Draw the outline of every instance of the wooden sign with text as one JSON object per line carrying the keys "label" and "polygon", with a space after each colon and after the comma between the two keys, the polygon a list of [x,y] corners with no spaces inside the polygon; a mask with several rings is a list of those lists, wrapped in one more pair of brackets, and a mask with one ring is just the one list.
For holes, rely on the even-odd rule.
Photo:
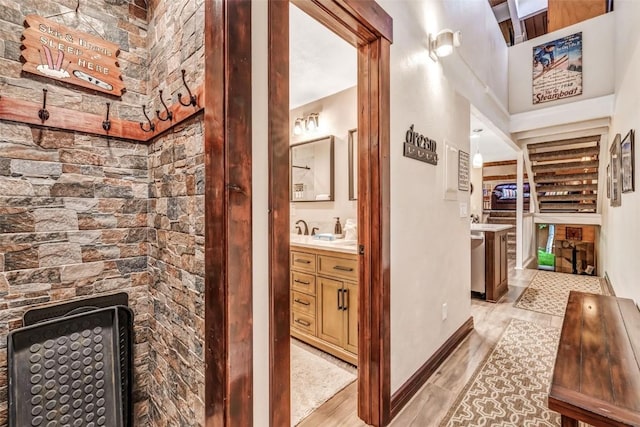
{"label": "wooden sign with text", "polygon": [[105,40],[64,26],[37,15],[27,15],[26,20],[26,27],[23,33],[23,47],[22,56],[25,60],[23,71],[117,96],[121,96],[125,89],[117,59],[119,52],[119,46]]}

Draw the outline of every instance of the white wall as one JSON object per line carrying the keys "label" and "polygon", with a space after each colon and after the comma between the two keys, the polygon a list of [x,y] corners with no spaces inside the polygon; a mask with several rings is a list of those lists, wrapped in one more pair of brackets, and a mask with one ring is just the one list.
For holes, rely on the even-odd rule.
{"label": "white wall", "polygon": [[[615,13],[608,13],[513,46],[509,48],[508,63],[509,75],[509,112],[516,113],[541,109],[558,105],[570,103],[614,93],[614,39]],[[533,105],[532,100],[532,63],[533,47],[582,31],[583,35],[583,91],[581,95]]]}
{"label": "white wall", "polygon": [[[334,232],[335,216],[340,217],[341,223],[344,227],[347,217],[357,220],[357,201],[349,201],[348,182],[348,131],[357,127],[357,88],[353,87],[294,109],[290,113],[290,122],[292,126],[296,118],[305,116],[313,112],[319,112],[319,131],[312,134],[292,135],[291,144],[297,143],[330,135],[334,135],[334,201],[318,202],[301,202],[291,203],[291,231],[295,232],[295,222],[301,218],[308,223],[309,233],[313,227],[319,227],[321,232]],[[357,50],[353,47],[353,55],[357,56]],[[352,72],[357,73],[356,68]]]}
{"label": "white wall", "polygon": [[[638,170],[640,166],[640,149],[636,141],[635,154],[635,192],[622,194],[622,207],[611,208],[607,202],[603,210],[603,225],[600,235],[600,250],[603,254],[604,270],[609,276],[617,296],[631,298],[640,304],[640,285],[637,280],[640,275],[640,265],[637,261],[637,255],[640,250],[640,177]],[[619,0],[615,2],[616,68],[616,95],[615,110],[609,140],[605,144],[610,145],[616,133],[620,133],[623,138],[630,129],[636,129],[636,138],[640,138],[640,78],[637,71],[640,67],[640,34],[637,23],[640,19],[640,2],[628,0]]]}

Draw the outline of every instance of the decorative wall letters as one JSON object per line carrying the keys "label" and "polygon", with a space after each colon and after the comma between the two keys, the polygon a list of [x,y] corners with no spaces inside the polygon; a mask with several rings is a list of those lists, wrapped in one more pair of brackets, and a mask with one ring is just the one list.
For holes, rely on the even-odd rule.
{"label": "decorative wall letters", "polygon": [[405,134],[404,151],[404,156],[430,164],[437,165],[438,161],[437,148],[437,144],[435,140],[430,139],[419,133],[414,131],[414,127],[413,123]]}

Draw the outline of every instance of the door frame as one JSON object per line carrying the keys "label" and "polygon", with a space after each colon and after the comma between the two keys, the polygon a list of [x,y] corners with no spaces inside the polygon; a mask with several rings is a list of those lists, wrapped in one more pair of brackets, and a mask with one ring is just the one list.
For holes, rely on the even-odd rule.
{"label": "door frame", "polygon": [[[295,5],[357,48],[358,54],[358,205],[359,288],[358,416],[368,424],[383,427],[390,421],[391,394],[390,389],[390,160],[389,156],[390,136],[390,45],[392,41],[392,18],[373,0],[291,0]],[[289,241],[290,225],[289,186],[282,183],[289,183],[289,145],[291,130],[289,120],[289,0],[270,0],[269,5],[268,65],[269,83],[268,95],[269,115],[269,241],[270,397],[270,426],[278,427],[290,424],[290,352]]]}

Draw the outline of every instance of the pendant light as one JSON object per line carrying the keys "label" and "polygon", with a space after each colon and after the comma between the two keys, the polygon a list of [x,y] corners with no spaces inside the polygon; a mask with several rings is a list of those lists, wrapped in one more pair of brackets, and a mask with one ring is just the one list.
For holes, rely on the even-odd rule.
{"label": "pendant light", "polygon": [[[479,142],[476,142],[476,152],[473,156],[472,163],[473,168],[482,168],[483,164],[483,158],[479,150]],[[474,139],[475,139],[479,138],[480,134],[481,133],[483,129],[479,128],[477,129],[473,129],[473,133],[470,137]]]}

